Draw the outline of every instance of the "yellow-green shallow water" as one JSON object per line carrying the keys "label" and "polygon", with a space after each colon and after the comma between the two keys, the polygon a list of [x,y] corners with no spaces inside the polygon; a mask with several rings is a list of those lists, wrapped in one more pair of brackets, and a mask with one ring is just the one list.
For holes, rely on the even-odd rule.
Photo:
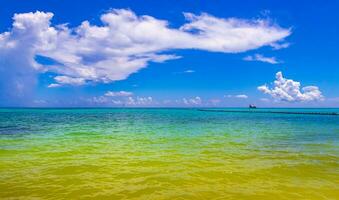
{"label": "yellow-green shallow water", "polygon": [[339,199],[339,144],[339,117],[330,116],[289,115],[254,113],[223,113],[201,112],[194,109],[0,109],[0,199],[161,199],[335,199]]}

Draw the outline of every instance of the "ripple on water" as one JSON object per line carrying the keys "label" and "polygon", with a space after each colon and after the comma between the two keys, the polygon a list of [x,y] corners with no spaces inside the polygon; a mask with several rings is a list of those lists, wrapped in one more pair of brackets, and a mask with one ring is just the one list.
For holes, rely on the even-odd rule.
{"label": "ripple on water", "polygon": [[254,115],[201,112],[185,109],[95,109],[59,110],[17,111],[16,113],[0,112],[0,198],[25,199],[87,199],[231,199],[304,199],[334,199],[338,198],[339,156],[338,139],[339,133],[338,118],[320,118],[304,116]]}

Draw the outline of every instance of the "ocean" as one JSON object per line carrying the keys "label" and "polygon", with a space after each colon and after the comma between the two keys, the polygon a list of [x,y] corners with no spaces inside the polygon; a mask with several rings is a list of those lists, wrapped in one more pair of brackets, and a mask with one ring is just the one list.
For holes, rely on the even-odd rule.
{"label": "ocean", "polygon": [[[207,112],[196,109],[135,108],[41,109],[4,109],[0,110],[0,199],[156,199],[199,199],[203,200],[222,199],[339,199],[339,116],[298,114],[223,112]],[[339,113],[339,109],[265,109],[264,111],[323,112],[335,112]],[[230,109],[244,111],[249,109]]]}

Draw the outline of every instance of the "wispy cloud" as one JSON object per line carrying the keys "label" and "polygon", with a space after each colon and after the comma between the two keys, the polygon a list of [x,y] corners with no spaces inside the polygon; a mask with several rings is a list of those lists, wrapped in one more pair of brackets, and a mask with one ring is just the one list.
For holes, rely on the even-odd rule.
{"label": "wispy cloud", "polygon": [[107,91],[104,95],[104,96],[111,97],[125,97],[132,96],[133,94],[132,92],[124,91],[120,91],[116,92],[112,91]]}
{"label": "wispy cloud", "polygon": [[186,70],[184,71],[182,72],[184,73],[195,73],[195,70]]}
{"label": "wispy cloud", "polygon": [[272,47],[273,47],[273,49],[277,50],[287,48],[292,44],[286,42],[284,43],[273,43],[269,45]]}
{"label": "wispy cloud", "polygon": [[243,94],[239,94],[237,95],[225,95],[225,97],[230,98],[235,98],[246,99],[249,97],[247,95]]}
{"label": "wispy cloud", "polygon": [[251,55],[244,57],[243,60],[248,61],[258,61],[272,64],[276,64],[281,63],[274,57],[266,57],[261,54],[256,54],[252,56]]}
{"label": "wispy cloud", "polygon": [[180,72],[175,72],[172,74],[189,74],[197,72],[195,70],[187,69],[189,70],[185,70]]}

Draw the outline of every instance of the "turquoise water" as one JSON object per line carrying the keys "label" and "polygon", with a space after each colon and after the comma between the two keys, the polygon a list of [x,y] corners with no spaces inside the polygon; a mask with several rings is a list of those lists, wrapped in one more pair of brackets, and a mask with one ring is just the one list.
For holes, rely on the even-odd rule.
{"label": "turquoise water", "polygon": [[[205,112],[194,109],[0,109],[0,198],[26,199],[30,198],[45,199],[75,198],[124,199],[269,199],[273,197],[277,199],[336,199],[339,195],[339,142],[339,116],[329,116],[259,113],[229,113]],[[264,109],[268,111],[339,112],[339,109]]]}

